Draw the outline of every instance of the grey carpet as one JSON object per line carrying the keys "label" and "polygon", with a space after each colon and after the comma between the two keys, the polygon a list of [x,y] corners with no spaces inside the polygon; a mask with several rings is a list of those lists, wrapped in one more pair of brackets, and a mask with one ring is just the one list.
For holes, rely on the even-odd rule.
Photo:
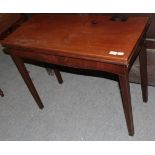
{"label": "grey carpet", "polygon": [[155,140],[155,87],[149,87],[149,102],[146,104],[142,102],[141,91],[140,85],[134,84],[130,84],[131,88],[131,92],[133,111],[135,129],[135,133],[134,137],[128,136],[120,95],[118,84],[116,81],[98,77],[79,75],[63,72],[62,73],[64,81],[63,85],[58,84],[55,76],[49,76],[44,68],[32,65],[26,64],[27,68],[30,72],[31,77],[45,106],[44,110],[39,110],[35,102],[10,57],[0,52],[0,88],[4,90],[5,96],[4,98],[0,97],[0,140],[75,140],[148,140]]}

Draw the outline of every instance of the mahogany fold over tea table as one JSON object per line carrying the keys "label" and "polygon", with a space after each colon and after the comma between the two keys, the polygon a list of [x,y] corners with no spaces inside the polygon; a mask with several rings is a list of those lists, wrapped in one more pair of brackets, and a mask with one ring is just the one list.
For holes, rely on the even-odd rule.
{"label": "mahogany fold over tea table", "polygon": [[24,64],[24,58],[50,63],[56,65],[60,65],[75,68],[105,71],[118,75],[120,85],[122,101],[129,135],[134,135],[134,129],[132,111],[129,81],[129,71],[136,57],[139,56],[140,64],[141,84],[143,100],[146,103],[148,99],[147,76],[147,58],[144,43],[146,32],[149,24],[148,17],[130,17],[125,21],[118,20],[112,21],[110,16],[101,16],[63,15],[39,14],[34,16],[20,27],[13,33],[5,39],[2,43],[9,53],[14,61],[25,82],[38,105],[42,110],[43,104],[32,82]]}

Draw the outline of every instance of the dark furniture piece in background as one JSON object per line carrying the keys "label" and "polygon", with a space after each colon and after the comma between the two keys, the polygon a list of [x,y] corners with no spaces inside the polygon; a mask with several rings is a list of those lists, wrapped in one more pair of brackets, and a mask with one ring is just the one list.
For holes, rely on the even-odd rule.
{"label": "dark furniture piece in background", "polygon": [[8,35],[12,32],[24,22],[25,18],[25,16],[21,14],[11,13],[0,13],[0,41],[2,40]]}
{"label": "dark furniture piece in background", "polygon": [[[0,13],[0,42],[8,35],[12,32],[19,26],[20,26],[21,23],[25,20],[24,15],[18,14],[13,14],[7,13],[9,14],[5,13]],[[3,91],[0,89],[0,96],[2,96],[3,98],[4,94]]]}
{"label": "dark furniture piece in background", "polygon": [[[131,17],[125,21],[111,21],[111,16],[85,16],[63,15],[55,15],[42,14],[34,16],[17,30],[17,31],[5,39],[2,43],[6,48],[14,61],[32,95],[41,109],[44,107],[28,73],[24,64],[23,59],[27,58],[28,59],[45,62],[68,67],[92,70],[97,70],[114,74],[118,76],[120,85],[122,101],[129,135],[134,136],[134,130],[129,82],[129,72],[132,65],[137,56],[139,56],[140,62],[140,70],[143,101],[147,102],[148,98],[147,81],[147,62],[144,42],[148,25],[148,17]],[[126,39],[128,42],[126,45]]]}

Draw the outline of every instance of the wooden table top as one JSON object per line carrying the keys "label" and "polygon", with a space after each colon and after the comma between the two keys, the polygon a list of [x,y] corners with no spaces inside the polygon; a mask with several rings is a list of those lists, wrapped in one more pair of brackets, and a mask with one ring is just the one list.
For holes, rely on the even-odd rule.
{"label": "wooden table top", "polygon": [[81,58],[105,62],[123,64],[127,65],[130,58],[133,52],[133,50],[147,25],[148,21],[148,17],[130,17],[125,21],[111,21],[109,16],[98,16],[94,15],[90,16],[84,15],[64,15],[40,14],[38,15],[34,15],[30,20],[26,22],[13,33],[5,39],[2,43],[4,46],[17,49],[27,49],[34,52],[38,53],[51,54],[72,57]]}

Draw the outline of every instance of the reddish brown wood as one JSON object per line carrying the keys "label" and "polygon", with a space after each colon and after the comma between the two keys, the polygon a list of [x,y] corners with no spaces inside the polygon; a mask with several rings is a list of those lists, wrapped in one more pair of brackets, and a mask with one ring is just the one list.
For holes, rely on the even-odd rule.
{"label": "reddish brown wood", "polygon": [[[32,82],[21,60],[23,58],[27,58],[54,64],[55,65],[60,65],[69,67],[87,69],[104,71],[116,74],[119,76],[120,85],[123,104],[129,135],[133,135],[134,132],[130,92],[129,86],[128,75],[130,69],[134,61],[139,54],[141,47],[142,43],[141,43],[145,36],[145,32],[148,26],[148,17],[130,17],[125,21],[114,21],[110,20],[111,16],[83,16],[63,15],[59,15],[41,14],[33,17],[15,32],[3,41],[3,45],[8,48],[10,53],[15,61],[20,71],[28,86],[33,96],[35,91],[36,93],[35,87],[31,88]],[[145,84],[146,76],[146,69],[142,69],[141,70],[141,75],[145,76],[142,80],[142,88]],[[123,55],[112,55],[108,53],[111,51],[119,51],[124,52]],[[143,91],[144,101],[146,101],[146,95],[145,87],[141,90]],[[141,61],[141,66],[146,67],[146,63]],[[144,60],[146,55],[141,55],[141,60]]]}
{"label": "reddish brown wood", "polygon": [[128,70],[124,75],[120,75],[119,78],[120,87],[122,100],[124,111],[125,116],[128,129],[128,132],[130,136],[133,136],[134,134],[134,127],[133,122],[132,109],[131,102],[130,89],[128,75]]}
{"label": "reddish brown wood", "polygon": [[30,91],[35,100],[38,105],[40,109],[44,109],[42,108],[44,107],[40,98],[36,90],[30,77],[28,71],[27,71],[25,66],[21,58],[16,56],[17,55],[11,54],[11,56],[15,63],[18,69],[21,74],[22,77]]}
{"label": "reddish brown wood", "polygon": [[4,39],[7,35],[14,31],[24,20],[24,16],[20,15],[22,14],[16,13],[0,13],[0,40]]}
{"label": "reddish brown wood", "polygon": [[[85,16],[63,15],[57,15],[41,14],[33,17],[14,33],[3,42],[4,46],[18,48],[22,47],[35,50],[35,53],[43,52],[49,54],[54,54],[64,56],[68,56],[72,57],[81,58],[112,63],[127,64],[129,60],[133,50],[141,34],[144,30],[148,21],[148,17],[129,17],[126,22],[115,22],[110,20],[111,16]],[[122,56],[116,56],[108,54],[111,51],[123,51],[125,54]],[[96,24],[92,24],[92,20],[96,20]]]}
{"label": "reddish brown wood", "polygon": [[[148,81],[148,85],[155,86],[155,71],[154,73],[155,69],[155,52],[154,50],[150,50],[148,51],[147,49],[146,53],[147,51],[146,55],[147,53],[147,69]],[[132,67],[130,73],[130,82],[132,82],[140,84],[141,82],[140,74],[139,70],[140,66],[139,62],[139,58],[138,56]]]}
{"label": "reddish brown wood", "polygon": [[[26,22],[26,16],[24,14],[14,13],[13,14],[9,13],[0,13],[0,41],[6,37],[11,33],[17,29],[25,20]],[[60,72],[58,70],[55,72],[59,83],[62,83],[62,80]],[[0,95],[3,96],[4,96],[3,92],[4,91],[0,90]]]}
{"label": "reddish brown wood", "polygon": [[[148,85],[155,86],[155,71],[154,73],[155,67],[155,13],[131,13],[125,14],[127,13],[123,13],[121,14],[116,14],[114,15],[127,16],[148,16],[150,19],[150,25],[147,31],[146,35],[146,39],[145,44],[146,42],[147,55],[148,63],[147,67],[148,71]],[[139,58],[135,61],[139,63],[134,63],[131,69],[130,78],[130,82],[139,83],[141,83],[141,80],[139,72],[139,66],[140,68],[139,62]]]}
{"label": "reddish brown wood", "polygon": [[4,94],[2,90],[0,88],[0,96],[4,97]]}
{"label": "reddish brown wood", "polygon": [[146,50],[144,46],[143,47],[139,55],[140,68],[140,72],[141,76],[140,75],[141,79],[141,87],[142,91],[143,101],[146,102],[148,101],[148,79],[146,75],[147,75],[147,59]]}
{"label": "reddish brown wood", "polygon": [[116,74],[124,74],[124,65],[107,63],[105,62],[100,62],[92,60],[82,59],[69,57],[53,55],[45,54],[47,53],[43,54],[39,53],[37,54],[32,51],[27,50],[21,51],[23,50],[18,50],[10,49],[10,53],[11,52],[18,56],[23,58],[27,58],[45,62],[54,64],[59,65],[71,67],[75,68],[90,69],[96,70],[107,71]]}
{"label": "reddish brown wood", "polygon": [[60,84],[64,83],[63,82],[62,76],[61,75],[59,71],[60,70],[54,69],[54,72],[59,83]]}

